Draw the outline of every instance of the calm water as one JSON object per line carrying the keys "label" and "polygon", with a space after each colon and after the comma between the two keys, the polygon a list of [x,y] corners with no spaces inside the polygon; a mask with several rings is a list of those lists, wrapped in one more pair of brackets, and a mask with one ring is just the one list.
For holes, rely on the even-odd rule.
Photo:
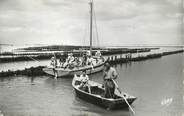
{"label": "calm water", "polygon": [[[20,77],[0,78],[0,109],[5,116],[23,116],[27,115],[32,116],[38,116],[36,115],[45,116],[49,115],[60,116],[77,116],[81,115],[86,116],[132,116],[133,114],[129,111],[125,109],[116,111],[109,111],[88,103],[77,98],[74,93],[71,84],[72,78],[60,78],[57,80],[47,76],[43,76],[41,77]],[[163,57],[159,59],[150,60],[139,62],[134,62],[130,64],[124,64],[115,66],[119,74],[119,78],[117,79],[119,87],[124,91],[129,93],[139,98],[133,103],[133,108],[137,114],[134,116],[184,116],[184,77],[182,76],[183,62],[183,54],[176,54]],[[91,79],[95,81],[102,82],[101,73],[100,73],[90,76]]]}

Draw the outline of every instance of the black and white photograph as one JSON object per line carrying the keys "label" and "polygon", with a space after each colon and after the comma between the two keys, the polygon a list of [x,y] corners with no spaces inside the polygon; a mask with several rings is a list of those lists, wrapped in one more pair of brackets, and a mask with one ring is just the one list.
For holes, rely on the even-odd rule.
{"label": "black and white photograph", "polygon": [[0,116],[184,116],[184,0],[0,0]]}

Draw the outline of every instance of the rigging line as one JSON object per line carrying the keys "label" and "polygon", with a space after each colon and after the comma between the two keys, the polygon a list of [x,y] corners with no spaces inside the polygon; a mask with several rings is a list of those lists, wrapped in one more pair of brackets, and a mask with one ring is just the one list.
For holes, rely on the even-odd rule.
{"label": "rigging line", "polygon": [[86,23],[84,33],[83,39],[83,43],[82,47],[83,49],[86,43],[86,42],[85,39],[86,41],[86,36],[88,32],[88,27],[89,27],[88,23]]}
{"label": "rigging line", "polygon": [[99,48],[99,36],[97,27],[96,16],[95,9],[92,9],[95,11],[93,12],[94,18],[95,28],[97,40],[97,45]]}

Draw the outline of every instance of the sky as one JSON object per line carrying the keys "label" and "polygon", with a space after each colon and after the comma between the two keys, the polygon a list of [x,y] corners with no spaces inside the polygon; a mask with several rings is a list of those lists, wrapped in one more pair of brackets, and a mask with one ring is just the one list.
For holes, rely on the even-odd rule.
{"label": "sky", "polygon": [[[182,18],[182,0],[94,0],[94,6],[95,12],[96,22],[92,23],[98,28],[94,28],[93,33],[94,36],[93,41],[94,45],[108,46],[141,45],[183,45],[184,41],[182,38]],[[89,0],[0,0],[0,44],[57,44],[61,45],[65,44],[76,45],[89,45]]]}

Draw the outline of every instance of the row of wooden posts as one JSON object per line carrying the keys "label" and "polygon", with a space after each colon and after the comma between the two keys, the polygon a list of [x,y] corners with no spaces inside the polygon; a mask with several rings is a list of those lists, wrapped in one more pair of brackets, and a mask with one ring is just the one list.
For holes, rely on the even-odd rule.
{"label": "row of wooden posts", "polygon": [[119,63],[124,63],[132,61],[138,61],[150,59],[163,57],[162,56],[162,54],[161,53],[153,54],[145,55],[139,54],[139,53],[133,56],[130,52],[129,54],[126,54],[122,55],[124,54],[118,55],[108,56],[107,59],[107,61],[114,64]]}

